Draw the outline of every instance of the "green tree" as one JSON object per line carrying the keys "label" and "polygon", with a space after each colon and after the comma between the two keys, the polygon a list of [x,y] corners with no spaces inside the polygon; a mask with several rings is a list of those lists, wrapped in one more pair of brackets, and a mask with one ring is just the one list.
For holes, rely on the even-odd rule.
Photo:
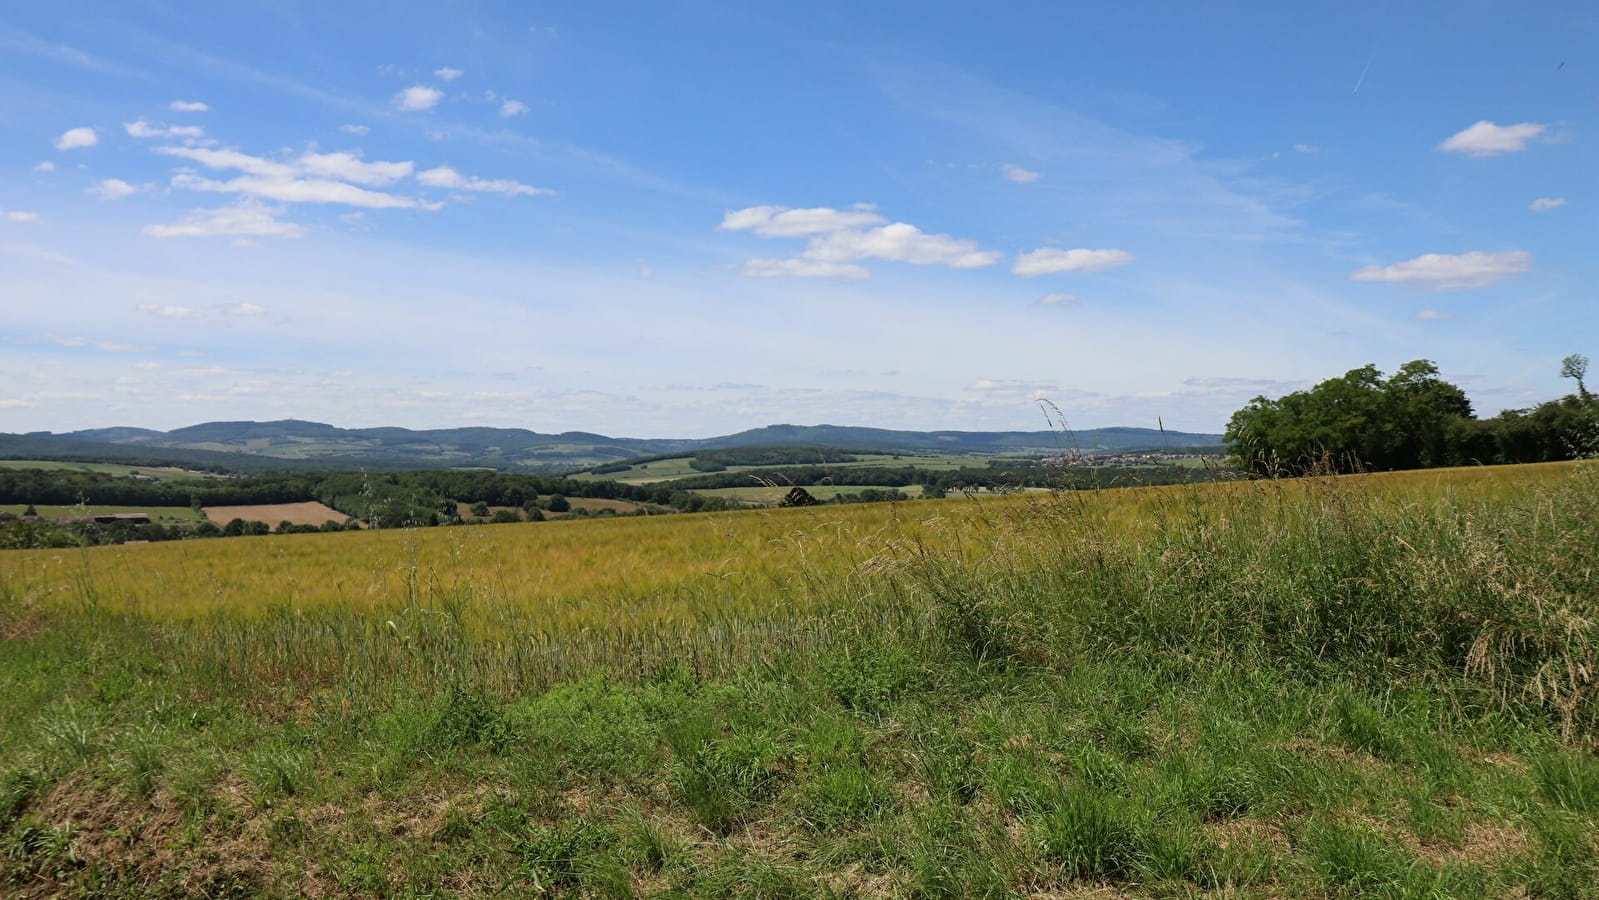
{"label": "green tree", "polygon": [[1585,402],[1591,401],[1592,398],[1585,386],[1584,381],[1589,361],[1587,357],[1581,354],[1572,354],[1562,360],[1560,372],[1561,377],[1575,379],[1579,395]]}
{"label": "green tree", "polygon": [[567,512],[571,509],[571,505],[567,498],[561,494],[552,494],[546,502],[545,507],[551,512],[562,513]]}
{"label": "green tree", "polygon": [[1458,461],[1452,437],[1460,433],[1460,422],[1472,419],[1472,408],[1463,391],[1440,378],[1437,367],[1428,360],[1409,361],[1388,379],[1372,364],[1275,400],[1257,397],[1231,417],[1224,435],[1236,464],[1267,474],[1282,473],[1295,474],[1326,467],[1340,472],[1361,469],[1402,469],[1444,465]]}
{"label": "green tree", "polygon": [[477,501],[471,507],[471,511],[474,516],[481,517],[486,517],[490,514],[489,505],[486,501]]}

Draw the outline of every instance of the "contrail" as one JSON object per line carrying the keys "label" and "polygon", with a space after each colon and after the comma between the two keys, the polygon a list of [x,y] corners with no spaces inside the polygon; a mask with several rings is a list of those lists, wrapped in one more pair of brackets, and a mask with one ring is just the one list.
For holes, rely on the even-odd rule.
{"label": "contrail", "polygon": [[1359,77],[1352,93],[1358,93],[1375,58],[1376,48],[1374,47],[1371,55],[1361,73]]}

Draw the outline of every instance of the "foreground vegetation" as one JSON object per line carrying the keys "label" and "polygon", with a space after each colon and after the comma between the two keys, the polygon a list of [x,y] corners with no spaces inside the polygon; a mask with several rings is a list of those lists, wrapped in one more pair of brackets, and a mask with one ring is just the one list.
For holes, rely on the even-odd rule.
{"label": "foreground vegetation", "polygon": [[1599,691],[1599,469],[1566,464],[1392,475],[469,529],[348,533],[178,545],[0,553],[0,893],[105,896],[1099,896],[1599,896]]}

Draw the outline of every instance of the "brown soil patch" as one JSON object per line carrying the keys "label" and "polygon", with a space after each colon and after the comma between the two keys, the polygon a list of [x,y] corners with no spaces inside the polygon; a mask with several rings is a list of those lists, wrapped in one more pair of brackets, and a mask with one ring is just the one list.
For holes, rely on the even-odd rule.
{"label": "brown soil patch", "polygon": [[1518,854],[1528,842],[1527,834],[1521,829],[1499,823],[1473,823],[1466,826],[1463,837],[1457,846],[1420,844],[1409,838],[1404,841],[1408,849],[1424,860],[1432,864],[1465,862],[1480,863],[1502,860]]}
{"label": "brown soil patch", "polygon": [[224,525],[236,518],[246,521],[260,521],[275,527],[281,522],[286,521],[296,525],[320,526],[329,520],[341,524],[349,517],[319,502],[303,502],[299,503],[205,507],[203,511],[208,519],[218,525]]}

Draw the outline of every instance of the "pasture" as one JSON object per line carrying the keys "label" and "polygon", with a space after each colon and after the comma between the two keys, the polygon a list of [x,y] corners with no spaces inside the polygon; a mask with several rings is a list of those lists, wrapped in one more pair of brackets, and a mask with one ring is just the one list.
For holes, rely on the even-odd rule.
{"label": "pasture", "polygon": [[24,896],[648,896],[745,897],[1189,896],[1592,897],[1599,880],[1599,687],[1599,468],[1553,465],[639,518],[219,540],[0,555],[0,886]]}
{"label": "pasture", "polygon": [[[201,515],[191,507],[123,506],[92,504],[80,505],[56,505],[41,504],[33,506],[40,517],[50,521],[73,517],[130,513],[148,513],[153,522],[176,523],[200,521]],[[25,504],[0,504],[0,510],[20,515],[29,507]]]}
{"label": "pasture", "polygon": [[175,481],[214,478],[218,476],[209,473],[164,466],[138,466],[110,463],[23,459],[19,460],[0,460],[0,468],[63,471],[95,472],[119,476],[143,475],[150,476],[162,481]]}

